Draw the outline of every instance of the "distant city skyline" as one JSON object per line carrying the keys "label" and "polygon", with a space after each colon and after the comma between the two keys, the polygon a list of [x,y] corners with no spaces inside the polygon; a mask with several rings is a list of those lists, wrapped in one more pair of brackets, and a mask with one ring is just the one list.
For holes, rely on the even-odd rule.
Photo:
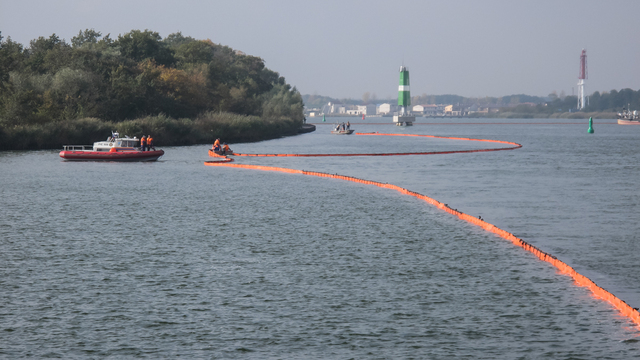
{"label": "distant city skyline", "polygon": [[260,1],[238,0],[232,2],[186,1],[180,2],[158,1],[88,0],[16,1],[0,0],[0,30],[3,36],[28,47],[31,40],[54,33],[68,42],[81,30],[92,29],[115,38],[132,30],[149,30],[158,32],[163,38],[177,32],[199,39],[207,39],[264,59],[267,67],[278,72],[303,94],[314,94],[337,98],[359,99],[365,92],[380,99],[397,97],[398,69],[402,64],[410,70],[412,95],[434,95],[453,94],[468,97],[498,97],[516,94],[546,96],[554,91],[568,95],[577,94],[580,52],[586,48],[588,59],[588,78],[585,82],[585,94],[628,88],[640,90],[640,49],[636,23],[627,14],[640,14],[640,0],[615,0],[604,2],[593,0],[568,0],[559,2],[548,0],[516,2],[506,0],[396,1],[325,1],[312,3],[289,0]]}

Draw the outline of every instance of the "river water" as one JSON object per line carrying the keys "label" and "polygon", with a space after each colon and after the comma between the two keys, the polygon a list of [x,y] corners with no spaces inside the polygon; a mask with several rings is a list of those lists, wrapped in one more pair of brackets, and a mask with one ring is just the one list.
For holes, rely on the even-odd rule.
{"label": "river water", "polygon": [[[164,148],[166,155],[155,163],[63,162],[56,151],[0,152],[0,358],[88,358],[395,359],[399,358],[514,359],[640,359],[640,328],[547,263],[507,241],[441,211],[420,200],[390,190],[332,179],[203,165],[210,145]],[[240,153],[342,153],[439,151],[490,148],[497,144],[429,138],[330,135],[331,122],[349,120],[358,132],[405,133],[492,139],[521,143],[521,150],[421,156],[301,158],[236,158],[236,162],[334,173],[395,184],[420,193],[499,226],[565,262],[634,307],[640,306],[640,190],[640,127],[616,125],[614,120],[595,120],[595,134],[588,134],[585,120],[418,119],[414,127],[396,128],[385,118],[329,119],[310,134],[256,143],[230,145]]]}

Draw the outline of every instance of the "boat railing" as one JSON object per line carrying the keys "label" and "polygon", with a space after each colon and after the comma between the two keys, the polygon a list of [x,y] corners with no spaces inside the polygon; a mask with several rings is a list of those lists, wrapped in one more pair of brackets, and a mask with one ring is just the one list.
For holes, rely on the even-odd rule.
{"label": "boat railing", "polygon": [[63,148],[63,150],[68,151],[84,151],[93,150],[93,145],[64,145]]}

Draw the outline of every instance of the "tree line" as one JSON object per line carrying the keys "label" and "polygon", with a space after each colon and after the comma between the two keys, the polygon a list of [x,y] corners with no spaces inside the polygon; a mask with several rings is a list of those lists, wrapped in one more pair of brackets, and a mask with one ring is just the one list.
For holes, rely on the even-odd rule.
{"label": "tree line", "polygon": [[[142,130],[146,122],[163,123],[168,119],[183,126],[200,126],[210,131],[203,141],[216,134],[216,126],[206,122],[249,122],[253,128],[265,130],[261,122],[282,129],[280,122],[287,123],[286,132],[291,132],[303,123],[303,103],[300,93],[276,72],[266,68],[262,59],[207,40],[198,40],[175,32],[163,39],[157,32],[135,30],[112,39],[91,28],[80,32],[68,43],[55,34],[30,41],[28,48],[0,35],[0,138],[9,139],[17,128],[24,133],[32,129],[52,129],[56,126],[70,128],[69,123],[77,123],[79,127],[91,122],[94,128],[102,122],[110,126],[133,121]],[[253,134],[248,138],[255,139],[260,134]],[[151,120],[160,117],[162,121]]]}

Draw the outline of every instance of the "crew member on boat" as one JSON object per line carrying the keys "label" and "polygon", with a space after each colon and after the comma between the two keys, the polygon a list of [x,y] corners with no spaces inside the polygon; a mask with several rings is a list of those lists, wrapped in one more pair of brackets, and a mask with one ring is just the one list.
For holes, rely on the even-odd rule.
{"label": "crew member on boat", "polygon": [[214,151],[221,151],[220,144],[220,140],[221,139],[217,138],[214,143],[212,148],[213,148]]}
{"label": "crew member on boat", "polygon": [[142,151],[144,152],[146,148],[146,142],[147,140],[145,136],[143,135],[140,140],[140,144],[141,150]]}
{"label": "crew member on boat", "polygon": [[[150,134],[149,136],[148,134],[147,139],[147,145],[148,151],[152,151],[151,150],[153,146],[153,139]],[[155,148],[152,149],[155,151]]]}
{"label": "crew member on boat", "polygon": [[227,143],[224,143],[223,148],[223,152],[224,154],[228,154],[231,153],[230,147],[229,147]]}

